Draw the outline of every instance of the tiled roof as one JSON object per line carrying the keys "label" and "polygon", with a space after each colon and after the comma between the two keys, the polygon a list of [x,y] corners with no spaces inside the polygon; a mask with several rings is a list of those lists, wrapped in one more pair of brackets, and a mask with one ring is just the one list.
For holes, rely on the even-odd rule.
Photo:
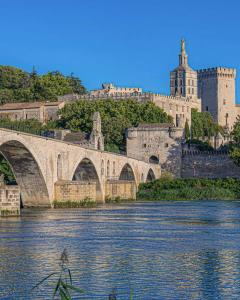
{"label": "tiled roof", "polygon": [[81,132],[70,132],[72,133],[67,133],[64,137],[64,141],[73,143],[80,142],[78,143],[85,141],[87,142],[87,135],[85,133]]}

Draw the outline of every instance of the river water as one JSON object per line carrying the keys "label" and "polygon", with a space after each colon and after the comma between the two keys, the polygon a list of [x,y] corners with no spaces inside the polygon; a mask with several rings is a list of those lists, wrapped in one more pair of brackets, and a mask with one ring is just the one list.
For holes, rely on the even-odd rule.
{"label": "river water", "polygon": [[31,288],[44,277],[59,269],[59,258],[64,248],[68,254],[69,266],[72,272],[74,283],[86,291],[82,296],[76,295],[73,299],[108,299],[107,295],[115,288],[118,300],[127,300],[132,289],[135,300],[169,299],[240,299],[240,201],[168,201],[155,203],[139,203],[102,206],[95,209],[61,210],[23,210],[21,218],[0,219],[0,299],[51,299],[55,278],[31,292]]}

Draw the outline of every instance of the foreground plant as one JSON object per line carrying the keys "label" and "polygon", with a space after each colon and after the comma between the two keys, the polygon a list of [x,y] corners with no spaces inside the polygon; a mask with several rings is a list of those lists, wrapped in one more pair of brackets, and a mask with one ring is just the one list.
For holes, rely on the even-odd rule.
{"label": "foreground plant", "polygon": [[58,272],[54,272],[47,276],[32,288],[32,291],[41,285],[47,280],[54,276],[58,276],[58,278],[53,294],[52,299],[71,300],[72,300],[72,296],[71,293],[74,292],[79,293],[83,293],[85,292],[81,289],[73,285],[71,272],[69,268],[67,266],[68,260],[68,256],[65,248],[61,255],[60,260],[60,271]]}

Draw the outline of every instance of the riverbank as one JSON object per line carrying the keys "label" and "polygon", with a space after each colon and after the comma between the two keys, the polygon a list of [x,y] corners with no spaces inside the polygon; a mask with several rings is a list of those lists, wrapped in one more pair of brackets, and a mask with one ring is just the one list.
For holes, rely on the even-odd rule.
{"label": "riverbank", "polygon": [[175,200],[204,200],[202,199],[215,200],[219,199],[226,200],[233,200],[240,199],[240,180],[231,178],[221,179],[185,179],[177,178],[163,177],[163,178],[156,180],[152,182],[141,184],[137,195],[137,200],[148,201]]}

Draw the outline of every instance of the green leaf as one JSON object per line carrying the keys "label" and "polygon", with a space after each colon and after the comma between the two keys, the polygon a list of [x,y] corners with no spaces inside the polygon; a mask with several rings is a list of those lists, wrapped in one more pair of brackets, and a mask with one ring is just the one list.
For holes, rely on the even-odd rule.
{"label": "green leaf", "polygon": [[60,286],[61,282],[61,276],[60,276],[57,283],[56,287],[55,287],[52,299],[54,299],[55,296]]}
{"label": "green leaf", "polygon": [[69,297],[61,287],[60,287],[59,291],[61,298],[61,300],[71,300],[72,299],[70,295]]}
{"label": "green leaf", "polygon": [[40,285],[45,281],[52,276],[58,274],[55,272],[53,273],[51,273],[51,274],[47,276],[34,286],[31,290],[31,291],[38,287]]}
{"label": "green leaf", "polygon": [[84,290],[81,289],[72,285],[66,284],[65,282],[65,285],[67,288],[79,293],[84,293]]}

